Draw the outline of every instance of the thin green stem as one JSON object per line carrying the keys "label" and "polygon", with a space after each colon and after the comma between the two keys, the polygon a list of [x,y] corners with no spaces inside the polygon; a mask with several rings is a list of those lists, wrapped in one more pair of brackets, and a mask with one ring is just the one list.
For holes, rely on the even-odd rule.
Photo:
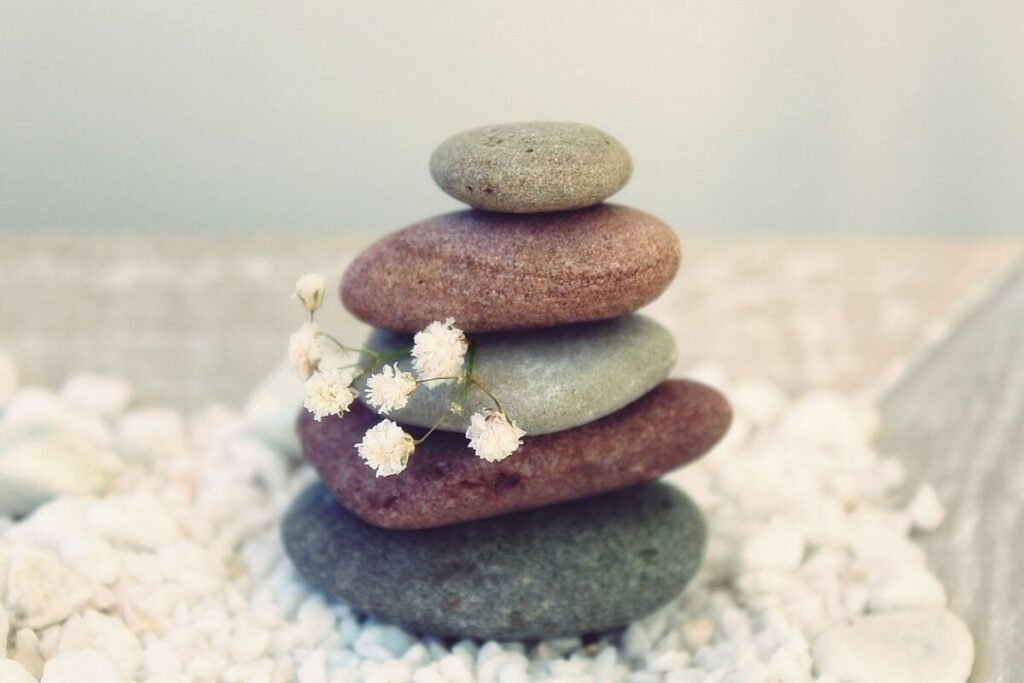
{"label": "thin green stem", "polygon": [[469,379],[473,385],[484,393],[494,403],[496,408],[498,412],[504,412],[501,407],[500,403],[492,393],[482,384],[474,378]]}
{"label": "thin green stem", "polygon": [[465,379],[461,376],[440,376],[426,379],[416,380],[416,384],[423,384],[429,382],[448,380],[460,380]]}
{"label": "thin green stem", "polygon": [[447,416],[447,413],[439,419],[433,425],[421,438],[414,440],[414,445],[418,445],[422,443],[443,423]]}

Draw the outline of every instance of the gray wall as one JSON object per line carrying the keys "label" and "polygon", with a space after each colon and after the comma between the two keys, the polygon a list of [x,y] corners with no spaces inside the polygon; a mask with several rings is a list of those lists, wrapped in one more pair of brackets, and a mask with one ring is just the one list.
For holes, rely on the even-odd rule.
{"label": "gray wall", "polygon": [[0,0],[0,230],[281,231],[381,232],[456,206],[434,187],[425,168],[433,145],[459,129],[494,122],[530,119],[578,120],[604,127],[632,149],[637,172],[618,199],[661,215],[684,233],[1024,234],[1024,3],[923,1],[822,3],[816,0],[771,3],[542,1],[520,2],[269,2],[204,0],[177,2],[68,2]]}

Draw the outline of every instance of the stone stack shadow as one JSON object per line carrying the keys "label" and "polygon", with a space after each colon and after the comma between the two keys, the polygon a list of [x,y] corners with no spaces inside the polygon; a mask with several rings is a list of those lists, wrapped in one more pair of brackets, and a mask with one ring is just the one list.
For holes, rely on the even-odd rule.
{"label": "stone stack shadow", "polygon": [[[700,564],[707,533],[700,512],[682,492],[656,479],[708,452],[726,432],[732,415],[726,399],[708,386],[669,377],[675,363],[675,340],[658,322],[634,312],[663,293],[678,269],[681,248],[674,232],[657,218],[635,209],[603,202],[627,183],[633,167],[627,150],[606,132],[581,124],[527,123],[476,128],[444,141],[431,158],[431,173],[441,189],[474,208],[428,219],[383,238],[358,256],[343,277],[340,296],[347,310],[376,328],[364,345],[378,350],[411,347],[411,333],[450,317],[467,334],[475,355],[473,372],[527,434],[519,450],[500,462],[484,462],[469,449],[464,435],[471,412],[493,405],[481,392],[471,393],[465,413],[450,416],[414,453],[405,472],[378,479],[354,448],[367,430],[383,418],[359,403],[347,415],[317,422],[304,412],[298,423],[304,451],[322,480],[297,498],[285,519],[282,536],[289,556],[303,576],[362,612],[425,634],[483,639],[521,639],[576,635],[618,628],[666,603],[683,589]],[[416,390],[407,406],[388,415],[417,438],[448,409],[459,387],[448,385]]]}

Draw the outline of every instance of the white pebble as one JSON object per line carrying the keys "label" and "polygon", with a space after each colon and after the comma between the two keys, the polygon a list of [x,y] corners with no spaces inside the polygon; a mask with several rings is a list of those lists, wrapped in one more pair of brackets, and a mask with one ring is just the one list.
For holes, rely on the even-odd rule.
{"label": "white pebble", "polygon": [[934,575],[922,568],[904,570],[876,581],[871,585],[868,605],[872,612],[927,608],[944,608],[947,603],[947,595],[943,586]]}
{"label": "white pebble", "polygon": [[6,611],[2,604],[0,604],[0,658],[4,658],[7,657],[8,637],[10,630],[10,623],[6,613]]}
{"label": "white pebble", "polygon": [[121,574],[120,554],[105,540],[86,534],[66,536],[60,540],[58,551],[61,559],[71,568],[84,577],[99,585],[110,585],[116,582]]}
{"label": "white pebble", "polygon": [[178,529],[173,517],[156,500],[138,495],[107,497],[90,507],[88,520],[91,529],[113,544],[136,548],[154,550],[178,538]]}
{"label": "white pebble", "polygon": [[0,680],[3,683],[38,683],[36,678],[20,663],[14,660],[0,657]]}
{"label": "white pebble", "polygon": [[275,664],[273,660],[263,659],[254,662],[229,666],[222,675],[224,683],[274,683]]}
{"label": "white pebble", "polygon": [[26,628],[16,631],[14,644],[13,659],[19,662],[31,675],[38,677],[42,675],[44,660],[39,645],[39,639],[35,632]]}
{"label": "white pebble", "polygon": [[297,673],[298,683],[327,683],[327,653],[323,650],[314,650],[303,659]]}
{"label": "white pebble", "polygon": [[353,645],[353,650],[359,655],[368,659],[382,661],[401,656],[412,644],[412,639],[406,632],[394,626],[379,624],[372,624],[364,627]]}
{"label": "white pebble", "polygon": [[749,569],[761,569],[791,572],[798,568],[804,555],[805,541],[802,535],[794,525],[776,520],[755,534],[744,543],[742,554],[743,565]]}
{"label": "white pebble", "polygon": [[126,459],[149,462],[163,458],[175,458],[188,449],[188,441],[183,417],[173,410],[160,408],[143,408],[125,414],[120,421],[115,436],[115,443],[119,454]]}
{"label": "white pebble", "polygon": [[90,584],[64,564],[53,553],[29,547],[17,547],[13,549],[8,576],[5,603],[9,617],[15,626],[37,629],[60,622],[87,603],[94,593]]}
{"label": "white pebble", "polygon": [[61,632],[57,653],[61,654],[86,649],[94,649],[107,655],[125,678],[134,679],[142,660],[142,649],[141,644],[135,634],[120,620],[88,609],[82,616],[72,616],[65,624]]}
{"label": "white pebble", "polygon": [[23,515],[55,496],[97,493],[103,491],[120,466],[119,460],[92,440],[70,430],[35,424],[11,427],[0,430],[0,515]]}
{"label": "white pebble", "polygon": [[919,487],[907,508],[907,513],[910,517],[912,523],[915,528],[924,531],[933,531],[943,522],[945,515],[945,510],[935,490],[932,486],[926,484]]}
{"label": "white pebble", "polygon": [[98,650],[84,649],[58,655],[54,658],[47,661],[44,668],[41,683],[81,683],[85,681],[100,683],[126,683],[127,679],[123,677],[113,661],[106,655]]}
{"label": "white pebble", "polygon": [[104,416],[108,416],[123,411],[132,396],[132,387],[122,379],[89,373],[79,373],[71,376],[66,380],[59,393],[60,398],[67,406],[76,411]]}
{"label": "white pebble", "polygon": [[970,675],[974,656],[973,641],[963,622],[945,610],[918,610],[865,616],[849,622],[841,622],[827,629],[815,640],[813,651],[816,672],[831,675],[846,683],[964,683]]}
{"label": "white pebble", "polygon": [[151,636],[147,640],[143,654],[142,665],[145,677],[149,679],[164,677],[171,679],[180,676],[183,668],[181,660],[173,645],[165,640]]}

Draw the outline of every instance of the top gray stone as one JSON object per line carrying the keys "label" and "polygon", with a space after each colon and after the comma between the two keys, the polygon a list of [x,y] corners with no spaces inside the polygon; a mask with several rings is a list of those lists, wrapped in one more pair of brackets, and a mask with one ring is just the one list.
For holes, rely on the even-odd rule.
{"label": "top gray stone", "polygon": [[436,183],[449,195],[478,209],[515,213],[534,213],[582,208],[600,203],[622,188],[628,181],[632,172],[632,163],[628,152],[616,139],[599,129],[583,124],[552,122],[529,122],[495,125],[469,130],[449,138],[436,149],[430,160],[430,172]]}

